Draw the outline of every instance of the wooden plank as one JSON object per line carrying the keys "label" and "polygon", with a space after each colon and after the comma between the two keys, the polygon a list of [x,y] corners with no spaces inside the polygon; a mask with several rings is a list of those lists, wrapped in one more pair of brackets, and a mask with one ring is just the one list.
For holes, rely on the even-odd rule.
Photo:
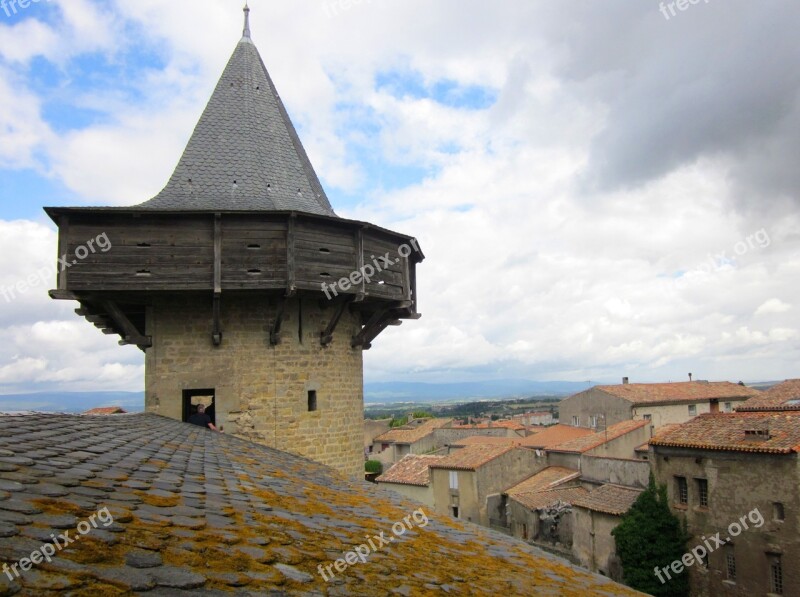
{"label": "wooden plank", "polygon": [[[222,215],[218,213],[214,217],[214,290],[216,296],[222,292]],[[217,310],[218,304],[217,297],[215,296],[215,318],[219,316]]]}
{"label": "wooden plank", "polygon": [[[365,265],[364,260],[364,229],[362,226],[356,233],[356,257],[357,255],[356,269],[363,274]],[[358,294],[358,301],[362,301],[366,294],[366,281],[362,275],[362,280]]]}
{"label": "wooden plank", "polygon": [[349,305],[351,299],[342,300],[335,306],[333,315],[326,329],[321,332],[320,337],[321,346],[327,346],[333,341],[333,334],[342,316]]}
{"label": "wooden plank", "polygon": [[289,220],[289,226],[287,236],[287,296],[291,296],[295,292],[296,288],[295,282],[296,278],[295,248],[296,236],[296,217],[293,213]]}
{"label": "wooden plank", "polygon": [[[70,225],[69,217],[66,215],[62,215],[59,219],[58,259],[68,254],[69,229]],[[68,269],[62,266],[60,262],[57,262],[57,289],[64,291],[68,289]]]}
{"label": "wooden plank", "polygon": [[215,347],[220,346],[222,342],[221,317],[221,298],[220,294],[215,292],[213,299],[213,316],[212,342]]}

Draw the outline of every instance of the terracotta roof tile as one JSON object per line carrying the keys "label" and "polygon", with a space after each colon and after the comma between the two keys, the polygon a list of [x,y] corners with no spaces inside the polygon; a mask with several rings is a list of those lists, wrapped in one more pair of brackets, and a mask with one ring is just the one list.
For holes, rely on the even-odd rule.
{"label": "terracotta roof tile", "polygon": [[643,420],[626,420],[611,426],[605,431],[598,432],[583,436],[557,445],[548,449],[559,452],[582,453],[587,452],[609,441],[619,438],[630,432],[646,427],[649,423]]}
{"label": "terracotta roof tile", "polygon": [[380,483],[388,483],[421,486],[429,486],[430,482],[430,473],[429,468],[431,463],[443,458],[443,456],[429,455],[417,455],[409,454],[396,463],[375,480]]}
{"label": "terracotta roof tile", "polygon": [[650,442],[651,446],[665,446],[728,451],[786,454],[800,451],[800,411],[787,411],[783,412],[745,412],[714,414],[704,414],[667,432]]}
{"label": "terracotta roof tile", "polygon": [[548,428],[532,436],[520,439],[520,445],[531,448],[543,449],[552,447],[577,438],[593,434],[593,430],[559,424]]}
{"label": "terracotta roof tile", "polygon": [[567,487],[544,491],[516,494],[509,497],[531,510],[538,510],[546,508],[560,501],[569,504],[573,504],[575,500],[579,499],[587,494],[587,490],[581,487]]}
{"label": "terracotta roof tile", "polygon": [[518,431],[525,430],[525,426],[515,421],[504,421],[495,421],[470,425],[460,425],[454,426],[454,428],[465,429],[477,429],[500,428],[504,428]]}
{"label": "terracotta roof tile", "polygon": [[478,435],[474,436],[470,436],[456,441],[449,445],[456,447],[464,447],[472,445],[519,445],[520,439],[505,437],[485,436]]}
{"label": "terracotta roof tile", "polygon": [[510,496],[526,493],[531,493],[550,490],[566,482],[580,477],[579,471],[563,467],[553,466],[546,468],[525,480],[513,486],[504,492]]}
{"label": "terracotta roof tile", "polygon": [[449,424],[453,420],[448,418],[442,419],[436,418],[428,421],[418,426],[406,426],[393,429],[375,438],[375,442],[407,444],[412,444],[420,440],[433,433],[434,429],[440,428]]}
{"label": "terracotta roof tile", "polygon": [[431,468],[436,468],[458,470],[475,470],[502,455],[516,448],[512,445],[494,445],[478,444],[459,449],[436,462],[431,464]]}
{"label": "terracotta roof tile", "polygon": [[585,496],[580,497],[573,502],[573,506],[579,507],[599,512],[618,516],[627,512],[642,492],[642,490],[615,485],[607,484],[588,492]]}
{"label": "terracotta roof tile", "polygon": [[800,410],[800,379],[791,379],[783,382],[773,387],[759,395],[748,400],[735,409],[740,412],[762,410],[760,411],[773,410]]}
{"label": "terracotta roof tile", "polygon": [[649,451],[650,441],[656,438],[662,437],[665,434],[680,426],[680,424],[676,424],[670,423],[671,424],[666,424],[659,427],[654,431],[654,434],[649,441],[635,448],[635,451],[640,451],[645,452]]}
{"label": "terracotta roof tile", "polygon": [[696,382],[657,383],[646,384],[601,385],[594,388],[626,400],[634,404],[650,404],[684,402],[693,402],[714,399],[732,399],[743,400],[760,394],[759,390],[728,382]]}
{"label": "terracotta roof tile", "polygon": [[104,415],[125,414],[128,412],[120,407],[99,407],[88,410],[82,414],[87,415]]}

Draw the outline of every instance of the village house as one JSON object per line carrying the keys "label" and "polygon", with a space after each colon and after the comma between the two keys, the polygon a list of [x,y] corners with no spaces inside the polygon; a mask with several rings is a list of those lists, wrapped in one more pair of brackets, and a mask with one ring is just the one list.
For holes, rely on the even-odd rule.
{"label": "village house", "polygon": [[489,526],[489,516],[486,504],[487,497],[491,494],[495,494],[529,476],[531,472],[544,467],[544,458],[537,458],[534,451],[509,445],[473,445],[457,450],[430,465],[435,506],[435,510],[442,514],[447,514],[485,526]]}
{"label": "village house", "polygon": [[[800,410],[782,410],[786,401],[776,399],[781,410],[704,414],[650,441],[651,462],[657,481],[667,486],[672,509],[686,524],[691,537],[687,545],[689,550],[701,547],[708,552],[698,565],[690,566],[689,571],[693,595],[800,595],[800,571],[796,564],[800,559],[800,462]],[[789,389],[775,390],[774,396]]]}
{"label": "village house", "polygon": [[580,566],[622,582],[622,571],[621,564],[616,554],[616,543],[611,533],[619,524],[623,516],[631,507],[643,490],[636,488],[610,484],[605,484],[575,498],[572,502],[573,523],[572,551]]}
{"label": "village house", "polygon": [[538,412],[530,412],[512,416],[511,420],[526,426],[546,426],[554,424],[556,422],[551,412],[547,411],[542,411]]}
{"label": "village house", "polygon": [[791,379],[774,386],[767,391],[760,394],[750,399],[736,407],[736,412],[761,411],[785,411],[800,410],[800,379]]}
{"label": "village house", "polygon": [[365,419],[364,424],[364,445],[365,457],[369,459],[374,447],[373,445],[375,438],[390,430],[390,423],[392,419],[375,420],[369,419]]}
{"label": "village house", "polygon": [[562,444],[568,441],[593,434],[594,432],[590,429],[559,424],[554,426],[549,427],[544,430],[524,438],[520,441],[520,445],[535,450],[542,450]]}
{"label": "village house", "polygon": [[416,421],[401,427],[394,428],[376,437],[373,442],[370,458],[381,461],[384,465],[396,463],[408,454],[423,454],[431,452],[444,446],[438,442],[433,430],[449,425],[453,419],[445,418],[432,418],[420,423]]}
{"label": "village house", "polygon": [[471,436],[458,440],[448,446],[448,453],[451,453],[459,449],[474,445],[490,445],[513,446],[520,446],[521,438],[498,437],[477,435],[475,436]]}
{"label": "village house", "polygon": [[728,382],[711,382],[701,381],[670,383],[630,384],[624,377],[623,384],[596,386],[567,398],[559,404],[560,420],[565,424],[599,430],[626,420],[647,420],[655,430],[666,424],[681,424],[702,413],[731,412],[744,401],[759,395],[759,390]]}
{"label": "village house", "polygon": [[[578,496],[587,492],[580,484],[580,471],[551,465],[495,496],[490,496],[487,503],[491,518],[494,522],[493,527],[525,541],[550,545],[563,548],[567,553],[571,547],[572,529],[572,519],[568,516],[562,518],[564,507],[569,505]],[[545,510],[553,510],[552,516],[543,516]]]}
{"label": "village house", "polygon": [[434,498],[430,475],[430,465],[442,459],[442,456],[409,454],[404,457],[376,479],[376,483],[403,495],[408,498],[434,508]]}
{"label": "village house", "polygon": [[612,425],[604,430],[579,437],[547,448],[550,458],[550,463],[579,469],[581,457],[585,455],[612,458],[629,458],[633,460],[636,456],[635,449],[650,438],[649,424],[645,421],[628,420]]}

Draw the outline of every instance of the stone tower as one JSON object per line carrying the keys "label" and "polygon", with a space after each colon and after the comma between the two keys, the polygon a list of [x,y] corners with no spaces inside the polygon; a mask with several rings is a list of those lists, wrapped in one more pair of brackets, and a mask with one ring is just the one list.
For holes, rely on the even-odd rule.
{"label": "stone tower", "polygon": [[120,344],[135,344],[146,353],[146,410],[185,421],[201,402],[225,432],[314,459],[354,476],[363,474],[363,352],[384,328],[418,317],[415,266],[425,258],[414,238],[365,223],[339,218],[334,212],[250,35],[249,11],[246,7],[244,32],[178,164],[163,191],[136,207],[45,208],[59,229],[59,277],[52,298],[79,301],[78,313],[106,333],[120,335]]}

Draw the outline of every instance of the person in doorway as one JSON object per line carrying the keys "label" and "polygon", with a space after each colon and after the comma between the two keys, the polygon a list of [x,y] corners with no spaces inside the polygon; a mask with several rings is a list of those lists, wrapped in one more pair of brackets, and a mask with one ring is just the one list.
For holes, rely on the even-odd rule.
{"label": "person in doorway", "polygon": [[189,417],[188,423],[210,429],[218,432],[217,428],[212,422],[210,417],[205,412],[205,407],[202,403],[197,406],[197,412]]}

